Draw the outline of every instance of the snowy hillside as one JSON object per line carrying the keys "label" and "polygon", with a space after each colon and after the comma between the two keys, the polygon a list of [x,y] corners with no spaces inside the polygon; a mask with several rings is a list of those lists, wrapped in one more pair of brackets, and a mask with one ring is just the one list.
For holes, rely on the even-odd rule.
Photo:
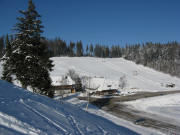
{"label": "snowy hillside", "polygon": [[101,117],[90,114],[68,103],[60,104],[60,102],[55,101],[39,95],[36,95],[30,92],[24,90],[5,82],[0,79],[0,92],[1,90],[0,99],[0,134],[7,135],[12,135],[17,134],[24,135],[22,134],[39,135],[51,134],[55,135],[63,134],[70,135],[94,135],[111,134],[116,135],[120,134],[135,135],[136,133],[126,128],[116,125],[109,121]]}
{"label": "snowy hillside", "polygon": [[[58,82],[58,78],[59,78],[67,73],[69,69],[73,69],[81,76],[88,76],[92,77],[91,81],[94,85],[99,86],[99,90],[105,89],[109,89],[108,85],[111,85],[111,88],[118,88],[119,78],[125,76],[126,83],[126,87],[124,89],[127,91],[151,91],[172,90],[180,90],[180,79],[154,70],[143,66],[135,64],[134,62],[128,61],[122,58],[101,58],[81,57],[55,57],[51,59],[53,60],[55,65],[54,70],[51,74],[51,76],[54,82]],[[171,84],[171,83],[175,84],[175,88],[170,88],[166,87],[167,84]]]}
{"label": "snowy hillside", "polygon": [[[0,92],[1,90],[0,99],[0,135],[26,135],[24,134],[33,135],[134,135],[138,134],[131,130],[122,126],[117,125],[110,121],[102,117],[88,113],[77,106],[71,104],[67,102],[62,103],[48,98],[40,95],[34,94],[26,90],[20,88],[4,81],[0,80]],[[148,135],[152,134],[158,134],[151,130],[142,129],[142,127],[136,126],[132,126],[135,130],[141,133]]]}

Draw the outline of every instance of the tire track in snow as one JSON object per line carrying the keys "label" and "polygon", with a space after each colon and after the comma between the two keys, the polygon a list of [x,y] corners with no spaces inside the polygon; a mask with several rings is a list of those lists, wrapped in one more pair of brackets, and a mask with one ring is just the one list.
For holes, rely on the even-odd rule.
{"label": "tire track in snow", "polygon": [[27,107],[27,108],[31,110],[38,115],[53,125],[61,131],[66,135],[69,135],[69,133],[63,128],[55,122],[48,118],[38,111],[26,104],[22,101],[20,102]]}
{"label": "tire track in snow", "polygon": [[[56,110],[53,108],[51,108],[51,111],[53,111],[57,114],[63,117],[66,117],[64,114],[60,113]],[[31,101],[36,103],[41,106],[42,106],[48,110],[49,108],[45,105],[39,102],[33,101]]]}
{"label": "tire track in snow", "polygon": [[99,130],[104,134],[102,135],[107,135],[109,133],[101,127],[99,126],[97,126]]}
{"label": "tire track in snow", "polygon": [[28,124],[18,120],[17,119],[13,117],[8,115],[1,112],[0,113],[0,125],[10,128],[14,129],[14,130],[24,134],[35,135],[45,135],[47,134],[43,132],[38,129],[33,128],[32,126]]}
{"label": "tire track in snow", "polygon": [[77,124],[76,120],[75,119],[72,115],[68,115],[67,118],[71,125],[74,130],[75,128],[75,135],[84,135],[84,134],[80,129]]}

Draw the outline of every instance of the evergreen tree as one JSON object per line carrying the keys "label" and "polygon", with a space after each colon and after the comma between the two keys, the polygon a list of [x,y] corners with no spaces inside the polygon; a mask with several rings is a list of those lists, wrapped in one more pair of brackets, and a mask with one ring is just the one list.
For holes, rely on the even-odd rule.
{"label": "evergreen tree", "polygon": [[94,48],[94,56],[97,57],[101,57],[101,52],[100,45],[96,44]]}
{"label": "evergreen tree", "polygon": [[87,44],[86,49],[86,55],[89,56],[89,48]]}
{"label": "evergreen tree", "polygon": [[83,56],[83,46],[81,41],[79,41],[78,43],[77,41],[76,48],[76,56],[80,57]]}
{"label": "evergreen tree", "polygon": [[73,57],[74,55],[74,53],[75,43],[71,42],[70,43],[69,47],[70,45],[70,56]]}
{"label": "evergreen tree", "polygon": [[6,37],[6,47],[5,52],[6,52],[4,57],[2,58],[3,64],[3,71],[1,79],[5,80],[9,82],[12,82],[12,75],[11,77],[12,73],[12,68],[11,57],[10,59],[12,52],[11,45],[9,41],[8,34]]}
{"label": "evergreen tree", "polygon": [[93,45],[91,43],[90,47],[89,52],[90,50],[90,56],[93,56],[93,50],[94,52]]}
{"label": "evergreen tree", "polygon": [[12,42],[12,46],[13,52],[11,58],[12,63],[13,67],[13,73],[16,77],[16,79],[20,81],[22,85],[23,88],[27,88],[27,86],[29,86],[34,90],[32,91],[36,92],[50,96],[52,96],[54,92],[50,90],[51,84],[51,80],[49,76],[49,71],[51,71],[53,66],[52,62],[49,58],[47,46],[41,42],[42,37],[41,36],[43,26],[41,24],[40,16],[41,17],[35,9],[35,5],[33,4],[32,0],[29,0],[28,9],[25,11],[20,11],[20,13],[24,16],[22,17],[17,18],[18,22],[16,25],[15,29],[18,33],[16,35],[16,39]]}
{"label": "evergreen tree", "polygon": [[109,57],[109,52],[110,54],[109,48],[107,45],[105,48],[105,57]]}

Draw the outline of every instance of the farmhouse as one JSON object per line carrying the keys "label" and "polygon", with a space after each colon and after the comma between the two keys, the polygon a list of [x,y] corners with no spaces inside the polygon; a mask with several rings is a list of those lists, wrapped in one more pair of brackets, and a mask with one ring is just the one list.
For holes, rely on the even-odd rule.
{"label": "farmhouse", "polygon": [[52,86],[51,89],[56,92],[54,93],[57,95],[61,95],[65,94],[74,93],[81,90],[82,89],[81,84],[75,84],[71,85],[62,85]]}
{"label": "farmhouse", "polygon": [[54,93],[57,95],[61,95],[71,93],[75,93],[76,92],[75,87],[75,85],[60,85],[56,86],[52,86],[51,89],[56,92]]}
{"label": "farmhouse", "polygon": [[97,91],[92,93],[93,95],[104,96],[114,95],[118,93],[117,89],[111,89],[107,90]]}

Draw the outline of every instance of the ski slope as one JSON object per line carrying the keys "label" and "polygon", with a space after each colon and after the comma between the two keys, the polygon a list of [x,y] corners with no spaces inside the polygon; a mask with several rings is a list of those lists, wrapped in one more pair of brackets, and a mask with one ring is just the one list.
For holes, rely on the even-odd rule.
{"label": "ski slope", "polygon": [[[74,105],[67,102],[62,103],[51,99],[47,97],[35,94],[26,90],[20,88],[4,81],[0,80],[0,93],[1,91],[0,98],[0,135],[137,135],[139,134],[125,127],[116,124],[104,118],[87,112],[83,110],[79,107]],[[151,131],[140,128],[137,125],[136,129],[137,131],[147,135],[149,135],[153,132]]]}
{"label": "ski slope", "polygon": [[[64,75],[71,69],[75,70],[80,76],[85,76],[92,77],[91,81],[94,85],[99,86],[98,90],[109,89],[108,85],[111,85],[111,88],[114,88],[119,89],[118,85],[120,77],[125,76],[126,80],[126,87],[122,90],[125,91],[152,91],[176,90],[180,90],[180,79],[154,70],[143,66],[135,64],[134,62],[128,61],[122,58],[102,58],[82,57],[55,57],[51,59],[53,60],[55,65],[54,70],[55,71],[51,72],[51,76],[53,81],[58,81],[58,77],[59,78]],[[171,83],[175,84],[175,88],[168,88],[167,89],[166,84],[170,84]]]}

